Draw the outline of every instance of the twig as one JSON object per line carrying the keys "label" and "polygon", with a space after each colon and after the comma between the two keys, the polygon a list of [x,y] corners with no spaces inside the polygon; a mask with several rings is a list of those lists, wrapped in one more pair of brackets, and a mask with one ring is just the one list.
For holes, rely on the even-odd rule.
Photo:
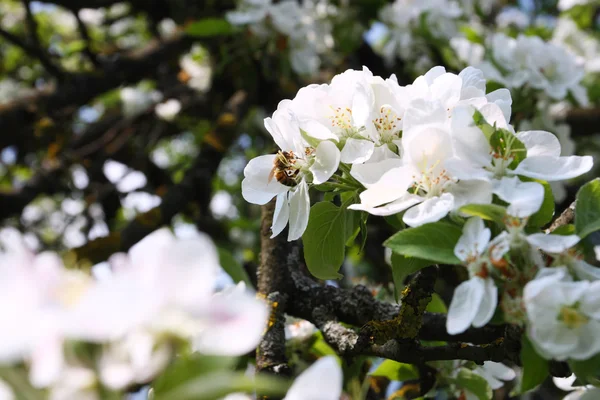
{"label": "twig", "polygon": [[574,201],[562,212],[560,216],[558,216],[548,229],[545,231],[547,234],[551,233],[555,230],[562,226],[567,225],[573,222],[575,218],[575,212],[576,202]]}
{"label": "twig", "polygon": [[71,9],[72,13],[76,19],[79,33],[81,37],[85,42],[86,44],[83,52],[92,64],[97,68],[101,68],[102,66],[97,57],[96,53],[92,49],[92,41],[90,36],[86,25],[81,19],[77,10],[75,9]]}
{"label": "twig", "polygon": [[37,23],[30,7],[30,0],[22,0],[26,13],[26,21],[29,32],[29,35],[31,39],[32,46],[27,46],[30,47],[29,53],[38,59],[49,73],[56,77],[59,81],[65,78],[64,72],[50,60],[39,39]]}

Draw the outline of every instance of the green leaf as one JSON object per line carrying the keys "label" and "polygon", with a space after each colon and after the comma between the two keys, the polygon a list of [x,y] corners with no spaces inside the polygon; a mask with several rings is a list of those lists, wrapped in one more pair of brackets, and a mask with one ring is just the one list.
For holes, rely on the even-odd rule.
{"label": "green leaf", "polygon": [[153,388],[156,395],[164,394],[194,379],[198,376],[214,373],[227,371],[234,366],[237,358],[212,356],[202,355],[198,353],[180,357],[154,381]]}
{"label": "green leaf", "polygon": [[526,392],[536,387],[544,381],[549,374],[549,365],[548,361],[540,356],[536,351],[527,336],[523,334],[521,353],[520,355],[523,367],[522,377],[520,389],[520,393]]}
{"label": "green leaf", "polygon": [[552,230],[552,234],[568,236],[568,235],[572,235],[576,234],[575,226],[572,224],[568,224],[560,226],[553,231]]}
{"label": "green leaf", "polygon": [[599,381],[600,373],[600,354],[586,360],[580,361],[572,360],[568,363],[572,371],[582,383],[587,384],[591,384],[598,385]]}
{"label": "green leaf", "polygon": [[218,250],[219,256],[219,260],[220,264],[223,269],[232,279],[236,283],[243,281],[249,287],[253,287],[250,279],[242,264],[227,250],[223,248],[219,247]]}
{"label": "green leaf", "polygon": [[217,36],[228,35],[234,32],[234,30],[227,20],[220,18],[205,18],[194,22],[188,25],[185,29],[185,34],[195,37],[208,37]]}
{"label": "green leaf", "polygon": [[303,235],[304,255],[307,266],[312,275],[320,279],[338,279],[343,276],[337,272],[343,263],[345,252],[346,215],[347,211],[329,202],[320,202],[311,207],[309,220],[307,228]]}
{"label": "green leaf", "polygon": [[483,219],[493,221],[502,224],[504,223],[504,218],[506,214],[506,208],[502,206],[493,204],[469,204],[461,207],[459,210],[461,212],[471,216],[477,216]]}
{"label": "green leaf", "polygon": [[597,230],[600,230],[600,178],[596,178],[582,186],[580,190],[578,191],[575,212],[575,226],[577,234],[582,238]]}
{"label": "green leaf", "polygon": [[527,181],[536,182],[542,184],[544,188],[544,198],[541,206],[539,210],[530,217],[527,225],[530,227],[534,227],[538,228],[544,226],[549,223],[552,219],[554,215],[555,209],[555,203],[554,198],[551,187],[548,182],[542,180],[526,178],[522,178],[523,181]]}
{"label": "green leaf", "polygon": [[398,301],[400,293],[404,287],[404,281],[407,276],[420,270],[432,264],[433,262],[414,257],[408,257],[394,252],[391,257],[392,273],[394,284],[394,290],[395,300]]}
{"label": "green leaf", "polygon": [[197,375],[197,377],[167,392],[160,392],[154,391],[154,400],[168,400],[172,399],[185,400],[216,400],[225,397],[227,394],[237,392],[252,392],[256,391],[262,394],[278,397],[283,397],[289,386],[289,381],[280,378],[263,374],[255,376],[254,378],[247,377],[244,373],[227,371],[220,371],[207,374]]}
{"label": "green leaf", "polygon": [[401,363],[391,360],[384,360],[375,370],[368,375],[375,376],[384,377],[392,381],[404,381],[418,379],[419,375],[418,369],[413,365],[409,364]]}
{"label": "green leaf", "polygon": [[385,241],[384,245],[390,248],[396,253],[411,257],[415,257],[431,261],[434,263],[451,264],[460,264],[460,260],[454,255],[454,248],[462,233],[459,227],[446,222],[434,222],[417,227],[405,229],[397,233]]}
{"label": "green leaf", "polygon": [[434,313],[447,314],[448,310],[446,305],[440,296],[436,293],[432,293],[432,298],[428,305],[427,304],[426,311],[429,312]]}
{"label": "green leaf", "polygon": [[492,389],[486,379],[474,372],[466,368],[461,368],[455,380],[456,384],[460,387],[467,390],[476,396],[480,400],[488,400],[492,399],[493,393]]}

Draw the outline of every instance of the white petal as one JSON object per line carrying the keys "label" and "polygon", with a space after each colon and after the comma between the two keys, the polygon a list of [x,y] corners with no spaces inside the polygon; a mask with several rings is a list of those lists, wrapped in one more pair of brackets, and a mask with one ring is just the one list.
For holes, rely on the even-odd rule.
{"label": "white petal", "polygon": [[497,304],[498,289],[491,278],[487,278],[485,281],[485,291],[478,308],[477,313],[474,318],[472,323],[474,327],[478,328],[484,326],[490,321],[494,314]]}
{"label": "white petal", "polygon": [[357,163],[363,163],[369,159],[373,153],[375,145],[372,141],[363,139],[348,138],[341,152],[341,162],[352,164]]}
{"label": "white petal", "polygon": [[596,259],[600,261],[600,246],[595,246],[594,249]]}
{"label": "white petal", "polygon": [[31,356],[30,379],[31,384],[35,387],[42,388],[50,386],[58,380],[62,372],[64,365],[63,342],[58,336],[44,338],[42,343],[39,343],[34,349]]}
{"label": "white petal", "polygon": [[454,335],[461,333],[468,329],[471,325],[477,313],[480,304],[485,292],[485,285],[484,280],[478,277],[474,277],[467,281],[461,283],[455,290],[448,312],[446,328],[449,334]]}
{"label": "white petal", "polygon": [[489,246],[490,250],[490,256],[492,260],[499,260],[509,251],[510,247],[510,237],[508,232],[504,231],[490,241]]}
{"label": "white petal", "polygon": [[544,131],[538,130],[536,131],[529,131],[519,132],[516,136],[525,146],[527,150],[527,157],[540,156],[546,156],[559,157],[561,153],[561,148],[559,140],[554,134]]}
{"label": "white petal", "polygon": [[276,237],[285,227],[288,223],[289,219],[289,211],[288,192],[277,195],[276,205],[273,217],[272,229],[272,233],[271,238]]}
{"label": "white petal", "polygon": [[0,379],[0,400],[15,400],[15,396],[10,386],[6,384],[3,380]]}
{"label": "white petal", "polygon": [[600,268],[591,265],[582,260],[574,259],[572,262],[573,271],[574,271],[578,279],[585,280],[595,281],[596,280],[600,280]]}
{"label": "white petal", "polygon": [[355,210],[365,211],[373,215],[380,216],[387,216],[396,214],[405,210],[410,207],[425,200],[420,196],[408,193],[406,193],[396,200],[383,206],[375,207],[370,207],[366,205],[362,204],[353,204],[347,208]]}
{"label": "white petal", "polygon": [[489,180],[493,178],[493,173],[490,172],[484,169],[481,165],[477,165],[466,160],[453,157],[445,161],[444,165],[447,171],[453,176],[459,179],[472,180]]}
{"label": "white petal", "polygon": [[492,186],[491,182],[484,180],[462,180],[448,187],[446,191],[454,196],[454,208],[455,210],[467,204],[490,204],[492,201]]}
{"label": "white petal", "polygon": [[574,178],[590,171],[593,166],[593,158],[590,156],[575,156],[563,157],[538,156],[534,157],[527,157],[521,162],[513,172],[515,174],[548,181],[554,181]]}
{"label": "white petal", "polygon": [[454,207],[454,197],[448,193],[443,193],[441,196],[430,198],[410,209],[404,214],[403,221],[409,226],[414,227],[429,223],[438,221],[447,215]]}
{"label": "white petal", "polygon": [[511,113],[512,100],[511,95],[509,90],[505,88],[501,88],[494,91],[486,95],[489,102],[494,103],[501,109],[503,114],[506,121],[510,121]]}
{"label": "white petal", "polygon": [[313,174],[313,183],[318,185],[325,182],[337,171],[340,160],[340,152],[336,145],[329,141],[322,141],[317,147],[315,153],[314,163],[310,168],[310,170]]}
{"label": "white petal", "polygon": [[563,252],[577,244],[580,239],[577,235],[556,235],[540,233],[537,233],[526,236],[527,242],[533,246],[537,247],[548,253],[558,254]]}
{"label": "white petal", "polygon": [[501,363],[489,361],[485,361],[483,367],[487,371],[493,376],[503,381],[508,381],[512,380],[516,378],[516,374],[514,370]]}
{"label": "white petal", "polygon": [[435,79],[441,76],[447,72],[443,66],[436,66],[434,67],[433,67],[426,73],[423,76],[426,82],[430,85],[435,81]]}
{"label": "white petal", "polygon": [[306,400],[310,399],[327,400],[339,400],[342,392],[342,371],[336,360],[333,356],[328,356],[320,359],[305,371],[298,376],[290,388],[284,400]]}
{"label": "white petal", "polygon": [[266,327],[268,316],[268,308],[264,302],[247,293],[234,292],[227,295],[215,295],[212,301],[209,318],[205,329],[194,342],[195,349],[206,354],[234,356],[241,356],[254,349],[258,344]]}
{"label": "white petal", "polygon": [[317,121],[313,120],[305,120],[300,122],[300,127],[310,136],[316,139],[324,141],[327,140],[332,140],[338,143],[339,138],[325,126]]}
{"label": "white petal", "polygon": [[578,343],[577,347],[568,353],[568,357],[577,360],[586,360],[600,352],[600,339],[598,336],[598,332],[600,332],[600,322],[596,320],[591,320],[579,329],[578,335]]}
{"label": "white petal", "polygon": [[461,78],[455,74],[447,73],[436,78],[430,87],[433,98],[439,101],[447,108],[451,108],[457,103],[460,98],[463,83]]}
{"label": "white petal", "polygon": [[132,265],[148,268],[152,265],[159,263],[161,258],[163,258],[170,246],[172,246],[175,242],[175,238],[172,233],[168,228],[164,227],[153,232],[145,237],[129,249],[128,256]]}
{"label": "white petal", "polygon": [[469,106],[458,106],[453,110],[451,123],[452,135],[452,139],[455,145],[457,157],[462,160],[474,164],[473,167],[483,167],[491,164],[490,152],[491,148],[484,134],[475,124],[473,118],[474,109]]}
{"label": "white petal", "polygon": [[405,112],[403,124],[404,131],[402,137],[406,137],[407,133],[409,134],[411,129],[421,127],[428,124],[445,124],[448,120],[446,109],[443,108],[439,102],[432,102],[421,99],[417,99],[411,103],[409,108]]}
{"label": "white petal", "polygon": [[370,161],[370,162],[362,164],[353,164],[351,170],[351,175],[367,188],[379,181],[386,172],[401,166],[402,164],[402,160],[398,158],[393,158],[387,159],[377,162],[373,162],[373,156]]}
{"label": "white petal", "polygon": [[586,291],[583,295],[580,300],[580,310],[587,315],[597,320],[600,319],[600,281],[595,281],[591,283]]}
{"label": "white petal", "polygon": [[405,167],[399,167],[388,171],[381,177],[382,178],[360,194],[361,203],[368,207],[375,207],[395,200],[406,194],[409,187],[413,182],[411,170]]}
{"label": "white petal", "polygon": [[364,83],[361,82],[356,84],[355,91],[352,101],[352,116],[354,127],[361,127],[365,126],[370,117],[374,102],[373,90]]}
{"label": "white petal", "polygon": [[[480,96],[484,96],[486,88],[486,81],[482,71],[473,67],[469,66],[464,69],[460,72],[458,76],[462,79],[462,91],[461,100],[466,98],[464,95],[466,89],[471,89],[469,93],[475,98],[475,95]],[[471,90],[476,89],[475,91]]]}
{"label": "white petal", "polygon": [[495,124],[499,128],[513,129],[508,124],[503,111],[498,104],[493,103],[489,103],[482,106],[479,110],[480,112],[488,123],[493,126]]}
{"label": "white petal", "polygon": [[510,204],[507,209],[507,213],[515,217],[522,218],[529,217],[539,210],[542,204],[544,197],[544,188],[540,183],[534,182],[521,182],[518,177],[504,177],[499,181],[495,181],[493,192],[499,197]]}
{"label": "white petal", "polygon": [[485,227],[483,220],[479,217],[472,217],[467,221],[463,227],[462,234],[454,249],[454,253],[460,260],[465,261],[470,257],[475,257],[480,255],[486,249],[491,237],[491,231]]}
{"label": "white petal", "polygon": [[276,156],[274,155],[264,155],[252,159],[244,169],[244,174],[245,178],[242,182],[242,195],[246,201],[255,204],[263,205],[269,202],[272,198],[281,193],[285,193],[290,188],[281,184],[274,177],[269,181],[269,177],[273,167],[273,162]]}
{"label": "white petal", "polygon": [[288,241],[296,240],[301,237],[307,227],[310,209],[310,200],[307,183],[303,180],[289,196],[290,208],[289,230],[288,237]]}

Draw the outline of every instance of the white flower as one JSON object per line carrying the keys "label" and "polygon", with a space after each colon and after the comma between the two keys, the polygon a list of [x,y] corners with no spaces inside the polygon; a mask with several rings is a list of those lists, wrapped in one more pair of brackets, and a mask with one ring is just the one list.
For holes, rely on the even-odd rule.
{"label": "white flower", "polygon": [[455,52],[457,56],[464,64],[469,65],[477,65],[482,62],[485,51],[485,48],[481,44],[472,42],[467,39],[463,37],[452,37],[450,40],[450,45]]}
{"label": "white flower", "polygon": [[[465,204],[472,203],[491,203],[491,185],[484,181],[459,181],[445,168],[447,160],[454,157],[454,153],[450,134],[444,123],[446,118],[444,109],[438,108],[434,111],[440,119],[433,119],[433,123],[420,125],[406,113],[405,126],[410,123],[410,127],[403,132],[402,143],[403,165],[388,171],[375,183],[369,186],[367,190],[360,194],[361,204],[352,205],[348,208],[366,211],[375,215],[391,215],[408,209],[404,215],[403,220],[408,226],[417,226],[430,222],[438,221],[451,211]],[[431,114],[421,118],[431,120]]]}
{"label": "white flower", "polygon": [[500,33],[495,33],[489,43],[492,50],[491,58],[495,62],[485,61],[477,67],[483,70],[487,78],[504,84],[509,87],[519,87],[525,84],[542,91],[550,97],[556,100],[565,99],[569,91],[574,95],[579,103],[586,105],[588,101],[587,96],[580,83],[584,73],[583,69],[563,48],[552,43],[545,42],[537,36],[530,36],[520,35],[515,39]]}
{"label": "white flower", "polygon": [[170,99],[162,103],[157,104],[155,107],[155,112],[158,117],[164,120],[168,121],[172,121],[181,110],[181,102],[176,99]]}
{"label": "white flower", "polygon": [[494,362],[490,361],[485,361],[482,366],[477,366],[473,371],[486,379],[492,389],[495,390],[500,388],[505,385],[503,381],[510,381],[516,378],[516,374],[514,370],[501,363]]}
{"label": "white flower", "polygon": [[506,7],[497,15],[496,20],[497,25],[501,28],[506,28],[511,26],[511,25],[519,29],[523,29],[529,26],[530,18],[529,16],[518,8],[514,7]]}
{"label": "white flower", "polygon": [[133,384],[142,384],[147,383],[161,372],[168,365],[173,355],[173,350],[168,342],[158,343],[154,335],[149,331],[137,330],[128,334],[123,339],[105,346],[98,362],[99,378],[103,385],[113,390],[122,390]]}
{"label": "white flower", "polygon": [[195,350],[205,354],[235,356],[245,354],[254,349],[262,337],[268,317],[268,309],[263,301],[257,299],[247,291],[244,282],[240,283],[232,289],[217,293],[212,299],[209,305],[209,313],[205,316],[204,329],[194,338],[193,345]]}
{"label": "white flower", "polygon": [[289,222],[288,240],[295,240],[301,237],[308,223],[310,204],[308,189],[308,183],[319,184],[326,182],[337,170],[340,160],[340,152],[332,141],[323,140],[314,149],[302,138],[298,121],[289,109],[291,101],[285,99],[279,105],[272,118],[265,119],[265,126],[281,150],[275,155],[260,156],[251,160],[244,170],[244,179],[242,183],[242,194],[245,200],[251,203],[263,205],[270,201],[273,197],[277,196],[276,207],[272,225],[273,237],[279,234]]}
{"label": "white flower", "polygon": [[190,51],[181,58],[179,64],[185,74],[184,78],[182,80],[191,88],[201,93],[208,91],[210,89],[212,81],[212,68],[209,62],[209,58],[204,49],[198,45],[194,45]]}
{"label": "white flower", "polygon": [[[498,290],[491,276],[492,266],[490,261],[501,258],[508,249],[506,246],[497,245],[493,241],[490,245],[491,231],[484,224],[482,219],[478,217],[473,217],[466,222],[463,228],[463,233],[456,245],[454,251],[455,255],[466,264],[469,271],[470,279],[462,283],[456,288],[448,311],[447,324],[447,331],[451,334],[463,333],[469,326],[480,327],[488,323],[492,317],[497,305]],[[494,249],[490,252],[486,252],[487,248]]]}
{"label": "white flower", "polygon": [[329,14],[334,13],[336,8],[323,1],[316,4],[311,1],[299,2],[291,0],[280,1],[273,5],[271,0],[244,0],[239,3],[237,9],[226,14],[227,20],[234,25],[247,25],[254,35],[264,40],[275,31],[288,37],[290,63],[295,72],[302,75],[316,75],[321,63],[321,55],[333,48],[333,26],[328,20]]}
{"label": "white flower", "polygon": [[334,356],[327,356],[318,360],[306,370],[298,376],[288,391],[284,400],[306,400],[310,399],[329,400],[339,400],[342,393],[342,371]]}
{"label": "white flower", "polygon": [[123,112],[126,117],[132,118],[144,112],[154,103],[161,100],[162,94],[157,91],[148,91],[140,88],[130,87],[121,88],[120,97],[122,102]]}
{"label": "white flower", "polygon": [[331,140],[342,143],[341,161],[345,163],[362,163],[370,159],[374,152],[375,146],[390,143],[398,139],[402,127],[401,116],[404,111],[403,106],[393,92],[393,88],[398,86],[393,78],[386,80],[374,76],[365,66],[362,70],[348,70],[334,77],[329,85],[311,85],[301,89],[290,104],[290,108],[298,118],[300,127],[310,136],[322,140]]}
{"label": "white flower", "polygon": [[591,1],[589,0],[559,0],[558,5],[558,9],[562,11],[563,11],[567,10],[577,5],[587,4]]}
{"label": "white flower", "polygon": [[591,282],[586,281],[572,282],[566,268],[555,267],[549,271],[541,270],[537,277],[526,285],[524,291],[524,302],[529,322],[528,329],[528,334],[539,353],[544,357],[560,360],[572,359],[586,360],[600,351],[600,339],[597,334],[600,328],[600,315],[598,311],[600,304],[600,281]]}
{"label": "white flower", "polygon": [[0,400],[14,400],[15,396],[10,386],[6,384],[3,380],[0,379]]}
{"label": "white flower", "polygon": [[[526,120],[521,122],[520,127],[523,131],[529,131],[537,129],[541,129],[546,130],[554,134],[559,140],[561,151],[559,156],[571,156],[575,154],[575,143],[571,136],[571,129],[569,125],[562,123],[556,123],[551,117],[549,113],[544,112],[544,113],[530,121]],[[558,204],[561,202],[567,197],[566,182],[554,181],[550,183],[555,200]]]}
{"label": "white flower", "polygon": [[285,329],[285,333],[286,339],[303,339],[312,335],[317,330],[315,326],[311,323],[305,320],[298,320],[294,322],[286,324]]}
{"label": "white flower", "polygon": [[51,400],[69,400],[73,399],[90,400],[100,400],[100,396],[98,393],[98,382],[94,371],[85,367],[75,366],[69,366],[63,370],[59,378],[50,389],[48,399]]}
{"label": "white flower", "polygon": [[552,42],[564,47],[568,50],[575,56],[577,64],[582,65],[586,72],[592,72],[590,73],[600,72],[600,43],[592,36],[578,28],[576,23],[569,17],[562,17],[557,19],[557,24],[553,34]]}
{"label": "white flower", "polygon": [[[453,140],[458,153],[456,158],[445,164],[459,179],[499,179],[507,175],[519,175],[549,181],[556,181],[574,178],[587,172],[593,167],[593,158],[589,156],[561,156],[561,144],[554,134],[544,131],[526,131],[517,133],[514,137],[523,143],[526,149],[525,157],[514,170],[509,169],[511,164],[520,150],[514,146],[511,132],[506,133],[505,148],[493,148],[481,130],[473,123],[473,108],[462,107],[455,109],[453,116]],[[505,123],[498,106],[489,104],[481,110],[488,123]]]}

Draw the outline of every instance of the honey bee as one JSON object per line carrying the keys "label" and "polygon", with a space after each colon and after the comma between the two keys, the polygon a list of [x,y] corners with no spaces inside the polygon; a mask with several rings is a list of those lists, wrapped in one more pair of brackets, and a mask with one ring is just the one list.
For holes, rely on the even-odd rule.
{"label": "honey bee", "polygon": [[296,157],[293,152],[279,151],[273,163],[273,167],[269,173],[268,182],[270,183],[274,176],[277,181],[286,186],[292,187],[297,184],[296,180],[299,170],[293,167],[296,161]]}

